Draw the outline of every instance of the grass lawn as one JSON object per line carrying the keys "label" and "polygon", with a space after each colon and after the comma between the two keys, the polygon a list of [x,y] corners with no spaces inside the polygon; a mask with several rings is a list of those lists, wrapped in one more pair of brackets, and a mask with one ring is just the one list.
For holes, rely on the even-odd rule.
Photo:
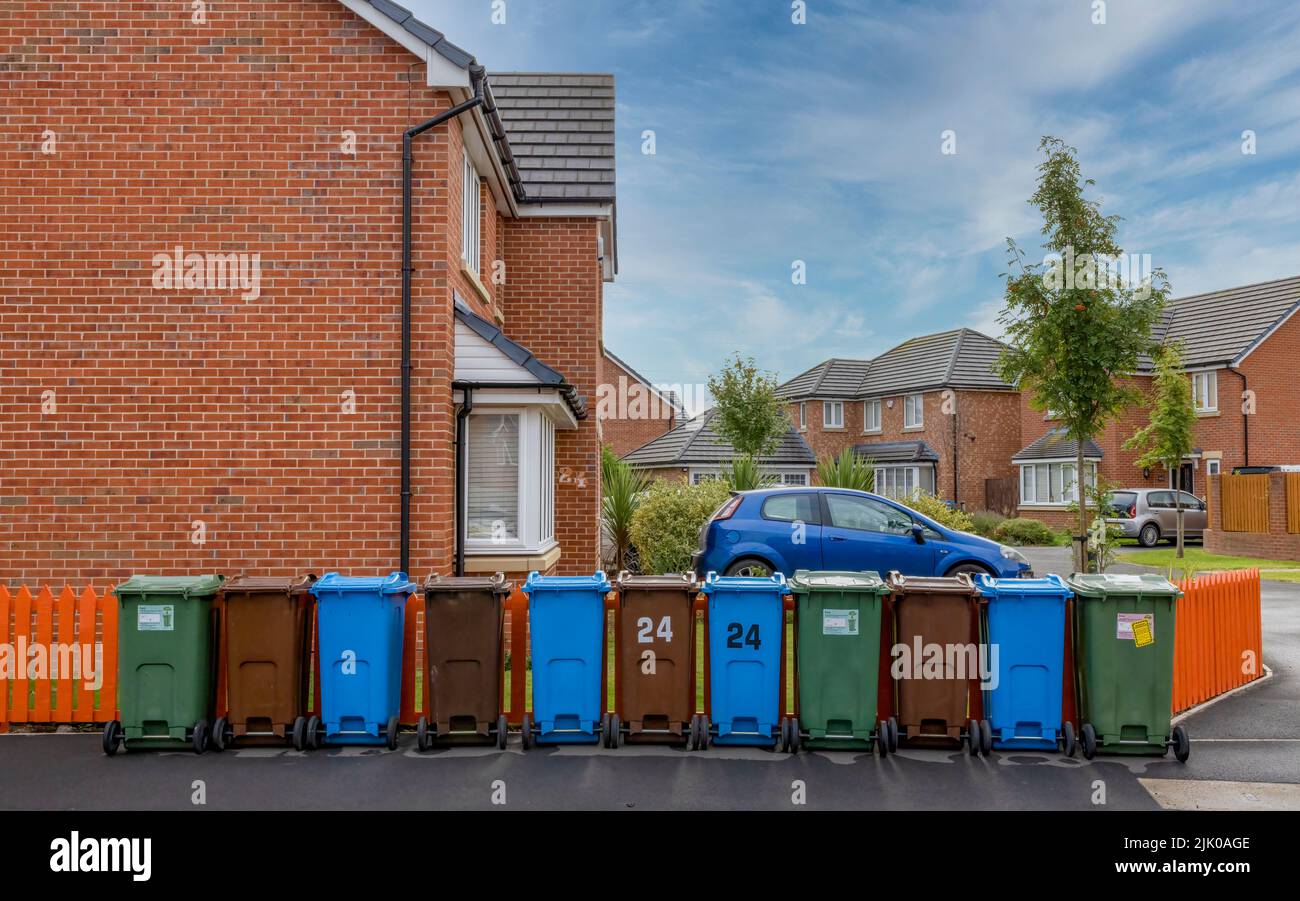
{"label": "grass lawn", "polygon": [[1260,568],[1262,578],[1277,581],[1300,582],[1300,561],[1218,555],[1210,553],[1199,547],[1187,547],[1183,561],[1176,560],[1174,547],[1124,552],[1116,556],[1118,562],[1158,567],[1167,571],[1172,564],[1175,575],[1184,570],[1190,570],[1193,575],[1198,572]]}

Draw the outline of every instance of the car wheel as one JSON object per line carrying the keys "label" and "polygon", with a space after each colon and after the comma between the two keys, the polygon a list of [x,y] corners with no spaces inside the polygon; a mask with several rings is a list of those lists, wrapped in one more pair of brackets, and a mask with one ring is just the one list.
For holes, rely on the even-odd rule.
{"label": "car wheel", "polygon": [[1147,523],[1141,529],[1138,536],[1138,541],[1141,546],[1145,548],[1150,548],[1155,546],[1160,540],[1160,529],[1153,523]]}
{"label": "car wheel", "polygon": [[725,572],[725,576],[753,577],[766,578],[772,575],[773,569],[764,561],[757,558],[743,558],[732,563]]}
{"label": "car wheel", "polygon": [[955,577],[961,574],[967,574],[973,579],[979,575],[988,575],[996,578],[996,573],[978,564],[962,564],[954,567],[946,573],[946,577]]}

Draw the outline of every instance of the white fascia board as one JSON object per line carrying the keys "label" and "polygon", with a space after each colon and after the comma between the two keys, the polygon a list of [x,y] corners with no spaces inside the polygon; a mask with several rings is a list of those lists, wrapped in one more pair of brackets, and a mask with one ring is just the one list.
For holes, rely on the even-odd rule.
{"label": "white fascia board", "polygon": [[498,212],[514,217],[520,214],[500,156],[492,139],[489,125],[481,107],[477,107],[471,111],[469,119],[474,127],[463,127],[464,142],[480,173],[488,177]]}
{"label": "white fascia board", "polygon": [[[558,429],[578,429],[579,423],[568,405],[555,389],[548,386],[539,386],[539,390],[477,387],[472,391],[475,410],[487,407],[536,408],[554,422]],[[463,392],[456,390],[453,394],[453,404],[463,404]]]}
{"label": "white fascia board", "polygon": [[612,218],[613,208],[611,204],[593,204],[557,202],[553,203],[527,203],[520,207],[519,214],[520,218],[539,217],[567,217]]}

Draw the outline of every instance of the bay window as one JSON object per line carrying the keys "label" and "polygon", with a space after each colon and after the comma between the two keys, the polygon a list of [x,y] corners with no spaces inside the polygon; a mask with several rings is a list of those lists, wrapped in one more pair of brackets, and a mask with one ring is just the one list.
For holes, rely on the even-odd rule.
{"label": "bay window", "polygon": [[875,478],[874,493],[897,500],[905,501],[919,492],[934,494],[935,488],[934,466],[927,464],[923,466],[913,465],[878,465],[874,466]]}
{"label": "bay window", "polygon": [[[1047,461],[1022,464],[1020,468],[1020,505],[1064,505],[1078,501],[1077,463],[1070,461]],[[1088,486],[1094,485],[1096,480],[1096,462],[1088,462],[1085,470]]]}
{"label": "bay window", "polygon": [[494,553],[543,550],[554,543],[555,424],[538,409],[493,409],[475,410],[468,418],[464,496],[467,552]]}

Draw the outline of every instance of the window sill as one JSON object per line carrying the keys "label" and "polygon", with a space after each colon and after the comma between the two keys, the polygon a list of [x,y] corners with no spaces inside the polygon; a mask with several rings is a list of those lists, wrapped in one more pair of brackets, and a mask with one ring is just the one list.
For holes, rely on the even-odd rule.
{"label": "window sill", "polygon": [[867,435],[879,435],[883,433],[883,429],[873,429],[871,430],[865,430],[860,434]]}
{"label": "window sill", "polygon": [[1072,504],[1068,503],[1028,503],[1022,502],[1018,504],[1018,508],[1041,510],[1068,510]]}
{"label": "window sill", "polygon": [[1197,410],[1196,414],[1198,418],[1212,418],[1221,416],[1221,411],[1217,410]]}
{"label": "window sill", "polygon": [[905,426],[902,430],[903,432],[908,433],[923,432],[925,429],[924,424],[919,425],[911,426]]}
{"label": "window sill", "polygon": [[823,431],[830,432],[842,432],[847,430],[844,426],[833,426],[823,425]]}
{"label": "window sill", "polygon": [[462,258],[460,268],[461,273],[484,302],[496,313],[497,312],[491,294],[480,280],[477,273],[470,269],[466,262]]}
{"label": "window sill", "polygon": [[525,572],[537,571],[544,572],[554,566],[561,557],[561,548],[559,544],[555,544],[543,552],[533,552],[521,551],[502,554],[498,551],[466,549],[465,567],[466,573]]}

